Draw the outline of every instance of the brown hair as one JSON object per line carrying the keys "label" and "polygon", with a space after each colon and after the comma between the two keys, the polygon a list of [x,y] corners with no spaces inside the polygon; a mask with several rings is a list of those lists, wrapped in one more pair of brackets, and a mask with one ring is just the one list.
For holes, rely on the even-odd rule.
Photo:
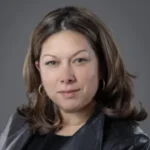
{"label": "brown hair", "polygon": [[103,78],[105,82],[105,88],[101,91],[100,86],[95,96],[97,103],[96,105],[98,109],[108,116],[112,118],[119,118],[130,119],[138,121],[144,120],[148,116],[146,111],[142,106],[139,112],[133,104],[133,100],[134,96],[133,91],[133,80],[136,76],[129,73],[126,69],[124,65],[118,49],[112,36],[109,29],[106,26],[98,17],[89,10],[85,8],[78,7],[72,6],[65,6],[67,7],[58,8],[52,11],[46,15],[36,27],[32,34],[30,43],[28,51],[25,60],[23,70],[23,75],[25,82],[27,90],[27,96],[29,100],[29,104],[18,108],[18,113],[23,116],[27,119],[29,124],[33,131],[37,131],[41,134],[45,134],[51,131],[57,130],[61,128],[62,124],[62,119],[56,106],[44,92],[40,95],[38,90],[41,83],[41,80],[39,72],[35,66],[35,61],[38,61],[40,56],[42,44],[51,35],[63,30],[70,30],[81,33],[87,38],[95,52],[98,58],[101,69],[100,69],[103,74]]}

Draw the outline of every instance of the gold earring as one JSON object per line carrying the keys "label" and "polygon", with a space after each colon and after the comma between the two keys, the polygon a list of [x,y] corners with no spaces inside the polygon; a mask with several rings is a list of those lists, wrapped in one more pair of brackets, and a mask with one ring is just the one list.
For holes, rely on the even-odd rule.
{"label": "gold earring", "polygon": [[41,87],[42,89],[42,85],[41,83],[38,89],[40,95],[42,96]]}

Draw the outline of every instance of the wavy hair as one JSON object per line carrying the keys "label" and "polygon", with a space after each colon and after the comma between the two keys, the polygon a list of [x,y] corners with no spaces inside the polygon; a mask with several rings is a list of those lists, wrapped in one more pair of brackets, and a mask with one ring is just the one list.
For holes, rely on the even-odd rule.
{"label": "wavy hair", "polygon": [[23,76],[25,81],[27,97],[29,101],[28,105],[21,105],[17,110],[20,115],[26,118],[29,124],[33,131],[41,134],[45,134],[51,131],[58,130],[62,127],[62,120],[61,116],[57,107],[50,99],[45,93],[44,88],[41,95],[38,90],[41,83],[41,79],[40,74],[35,65],[35,61],[39,61],[40,56],[41,52],[41,48],[44,41],[50,36],[54,34],[63,30],[69,30],[81,33],[85,36],[95,52],[98,58],[100,69],[104,79],[105,83],[105,87],[101,92],[101,85],[99,82],[99,87],[95,96],[96,102],[96,108],[103,112],[106,115],[112,118],[116,118],[131,119],[137,121],[141,121],[147,118],[147,113],[141,104],[141,108],[139,111],[133,104],[133,100],[134,96],[133,89],[133,80],[136,76],[128,72],[124,65],[118,48],[112,36],[110,31],[104,23],[98,16],[86,8],[74,6],[65,6],[51,11],[41,20],[32,33],[27,54],[25,58],[23,69]]}

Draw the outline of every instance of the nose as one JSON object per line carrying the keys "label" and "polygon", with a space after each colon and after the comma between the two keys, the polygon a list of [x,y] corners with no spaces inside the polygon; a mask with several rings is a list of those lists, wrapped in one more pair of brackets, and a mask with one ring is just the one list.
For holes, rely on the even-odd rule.
{"label": "nose", "polygon": [[61,83],[66,83],[66,84],[75,82],[76,78],[75,77],[74,72],[72,68],[68,66],[64,66],[66,67],[62,67],[62,70],[60,76],[61,76],[60,79]]}

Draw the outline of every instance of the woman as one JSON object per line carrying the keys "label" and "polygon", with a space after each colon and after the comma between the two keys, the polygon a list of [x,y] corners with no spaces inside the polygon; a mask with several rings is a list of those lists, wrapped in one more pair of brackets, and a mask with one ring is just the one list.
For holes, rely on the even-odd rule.
{"label": "woman", "polygon": [[29,104],[18,108],[16,112],[10,119],[4,131],[1,136],[0,143],[0,150],[44,150],[48,149],[53,150],[140,150],[150,150],[150,143],[149,138],[142,130],[137,122],[146,119],[147,113],[143,107],[139,112],[133,104],[133,79],[136,77],[128,72],[123,63],[119,51],[109,30],[99,18],[89,10],[82,8],[69,6],[56,9],[47,14],[36,27],[32,34],[29,49],[25,59],[23,74],[27,89],[27,95],[29,100]]}

